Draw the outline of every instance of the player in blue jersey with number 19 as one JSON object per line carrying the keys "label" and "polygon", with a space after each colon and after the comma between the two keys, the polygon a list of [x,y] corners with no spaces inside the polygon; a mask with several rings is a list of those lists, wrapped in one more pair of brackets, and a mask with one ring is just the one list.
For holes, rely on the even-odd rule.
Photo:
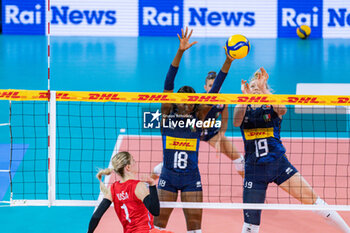
{"label": "player in blue jersey with number 19", "polygon": [[[178,191],[181,191],[181,202],[202,202],[203,197],[201,179],[198,167],[198,154],[201,131],[201,129],[190,123],[204,120],[211,107],[207,105],[181,104],[175,104],[163,103],[161,107],[162,117],[162,127],[161,131],[163,146],[163,165],[158,183],[159,197],[160,201],[165,201],[176,202],[178,195]],[[197,42],[190,43],[189,40],[192,34],[192,29],[189,33],[187,27],[184,33],[182,29],[182,36],[178,36],[180,43],[179,48],[175,57],[172,62],[166,77],[164,88],[164,93],[172,93],[174,89],[174,81],[183,53]],[[202,209],[183,209],[186,220],[187,233],[201,233]],[[213,86],[209,92],[212,93],[218,93],[234,59],[230,57],[226,54],[226,59],[219,73],[214,82]],[[155,227],[159,229],[165,228],[173,208],[161,208],[159,216],[155,218],[154,223]],[[187,86],[182,86],[177,93],[195,93],[194,88]]]}
{"label": "player in blue jersey with number 19", "polygon": [[[326,204],[316,193],[294,166],[288,160],[285,154],[286,150],[283,145],[280,138],[280,132],[282,117],[286,114],[287,110],[286,106],[282,105],[236,105],[234,112],[234,126],[240,127],[244,142],[245,152],[245,173],[243,195],[243,203],[264,203],[268,184],[274,182],[281,188],[302,203],[319,205]],[[241,85],[243,94],[271,94],[267,84],[268,75],[264,68],[262,68],[255,73],[249,84],[242,80]],[[242,233],[258,233],[260,224],[261,210],[244,210],[244,223]],[[322,216],[331,224],[335,226],[343,232],[350,232],[350,228],[336,211],[330,210],[319,210],[315,212]]]}

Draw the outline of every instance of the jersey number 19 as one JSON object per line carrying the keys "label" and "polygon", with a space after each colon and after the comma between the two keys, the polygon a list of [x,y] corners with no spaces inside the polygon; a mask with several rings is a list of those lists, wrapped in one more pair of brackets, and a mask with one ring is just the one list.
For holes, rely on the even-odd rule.
{"label": "jersey number 19", "polygon": [[265,156],[269,153],[267,139],[262,139],[258,140],[255,140],[255,145],[256,157],[261,157]]}

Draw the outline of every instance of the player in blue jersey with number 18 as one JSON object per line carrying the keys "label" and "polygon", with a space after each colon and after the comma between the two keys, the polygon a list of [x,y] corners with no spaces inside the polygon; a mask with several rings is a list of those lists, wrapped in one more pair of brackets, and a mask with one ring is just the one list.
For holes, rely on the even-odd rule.
{"label": "player in blue jersey with number 18", "polygon": [[[198,154],[201,131],[201,129],[187,123],[190,122],[204,121],[207,114],[212,106],[206,105],[182,104],[175,104],[163,103],[161,107],[162,117],[162,127],[161,131],[163,146],[163,165],[158,183],[159,197],[160,201],[167,201],[176,202],[179,190],[181,193],[181,202],[202,202],[203,197],[201,179],[198,167]],[[192,34],[192,29],[189,33],[187,27],[181,37],[178,35],[180,43],[179,48],[175,57],[172,62],[166,77],[164,88],[164,93],[172,93],[174,89],[174,81],[183,53],[197,42],[190,43],[189,40]],[[187,233],[201,233],[202,209],[183,209],[186,220]],[[213,86],[209,92],[212,93],[218,93],[234,59],[230,57],[226,54],[226,59],[219,73],[214,82]],[[155,218],[154,223],[155,227],[159,229],[165,228],[173,208],[161,208],[159,216]],[[182,86],[177,93],[195,93],[194,88],[187,86]]]}
{"label": "player in blue jersey with number 18", "polygon": [[[280,139],[280,129],[283,115],[288,111],[285,105],[236,105],[234,112],[234,126],[240,127],[244,142],[245,152],[245,172],[243,198],[243,203],[264,203],[268,184],[274,182],[281,188],[302,203],[319,205],[326,204],[314,191],[312,188],[292,164],[287,159],[285,153],[286,151]],[[266,70],[262,68],[255,73],[249,84],[242,80],[241,84],[243,94],[271,94],[267,84],[268,76]],[[260,224],[261,210],[244,210],[244,223],[242,233],[258,233]],[[343,232],[350,232],[350,228],[336,211],[328,210],[319,210],[315,212],[322,216],[331,224],[335,226]]]}

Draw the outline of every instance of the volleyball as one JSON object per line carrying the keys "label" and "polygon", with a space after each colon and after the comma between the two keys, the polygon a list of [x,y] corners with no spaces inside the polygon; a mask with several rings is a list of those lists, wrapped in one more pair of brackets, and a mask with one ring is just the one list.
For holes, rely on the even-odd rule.
{"label": "volleyball", "polygon": [[248,39],[245,36],[237,34],[230,37],[227,41],[225,45],[225,49],[230,56],[236,59],[240,59],[246,57],[250,50],[250,43]]}
{"label": "volleyball", "polygon": [[298,36],[302,39],[307,39],[311,33],[311,28],[308,26],[306,25],[302,25],[298,27],[296,31]]}

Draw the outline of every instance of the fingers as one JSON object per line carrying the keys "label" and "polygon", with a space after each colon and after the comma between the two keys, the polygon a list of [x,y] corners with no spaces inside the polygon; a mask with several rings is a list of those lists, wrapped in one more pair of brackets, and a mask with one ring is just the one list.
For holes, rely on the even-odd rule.
{"label": "fingers", "polygon": [[196,41],[194,42],[192,42],[189,46],[189,48],[193,46],[193,45],[199,43]]}
{"label": "fingers", "polygon": [[193,32],[193,30],[192,28],[188,37],[189,40]]}
{"label": "fingers", "polygon": [[270,77],[269,76],[265,69],[262,67],[260,69],[262,74],[266,80]]}
{"label": "fingers", "polygon": [[223,49],[224,48],[226,56],[231,62],[235,60],[235,58],[231,57],[228,53],[226,48],[224,45]]}
{"label": "fingers", "polygon": [[181,42],[181,38],[179,34],[177,34],[178,37]]}
{"label": "fingers", "polygon": [[188,27],[186,27],[185,34],[185,39],[187,37],[188,31]]}
{"label": "fingers", "polygon": [[181,34],[182,34],[181,38],[184,38],[184,33],[182,28],[181,30]]}

